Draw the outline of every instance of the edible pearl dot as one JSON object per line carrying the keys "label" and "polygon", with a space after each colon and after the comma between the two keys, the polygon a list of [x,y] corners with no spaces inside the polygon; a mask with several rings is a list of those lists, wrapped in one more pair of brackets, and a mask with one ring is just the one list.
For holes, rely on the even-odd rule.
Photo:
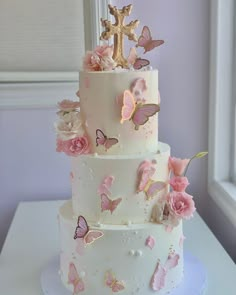
{"label": "edible pearl dot", "polygon": [[143,254],[141,250],[137,250],[135,253],[135,256],[139,256],[139,257],[143,255],[141,254]]}
{"label": "edible pearl dot", "polygon": [[83,271],[80,272],[80,277],[83,278],[85,277],[85,272]]}
{"label": "edible pearl dot", "polygon": [[132,257],[135,253],[135,251],[134,250],[130,250],[129,253]]}

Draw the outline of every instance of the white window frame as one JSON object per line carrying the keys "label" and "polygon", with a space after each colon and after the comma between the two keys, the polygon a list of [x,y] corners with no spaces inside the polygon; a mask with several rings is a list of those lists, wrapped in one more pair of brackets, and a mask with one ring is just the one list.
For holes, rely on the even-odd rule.
{"label": "white window frame", "polygon": [[232,179],[233,174],[232,159],[235,155],[234,151],[235,147],[232,147],[232,137],[235,131],[235,118],[233,118],[233,95],[236,95],[235,90],[235,82],[232,81],[235,76],[235,41],[234,18],[235,8],[234,0],[211,0],[211,48],[210,55],[211,59],[210,64],[210,91],[209,114],[209,151],[208,190],[210,195],[214,200],[222,211],[227,216],[234,226],[236,226],[236,186]]}
{"label": "white window frame", "polygon": [[[31,108],[46,108],[55,107],[58,101],[64,98],[73,98],[78,87],[78,82],[79,74],[75,72],[29,72],[31,73],[23,72],[0,72],[0,109]],[[85,23],[85,49],[90,50],[99,44],[99,38],[102,29],[100,23],[100,17],[109,18],[107,6],[110,2],[109,0],[84,0],[84,9],[86,16],[84,21]]]}

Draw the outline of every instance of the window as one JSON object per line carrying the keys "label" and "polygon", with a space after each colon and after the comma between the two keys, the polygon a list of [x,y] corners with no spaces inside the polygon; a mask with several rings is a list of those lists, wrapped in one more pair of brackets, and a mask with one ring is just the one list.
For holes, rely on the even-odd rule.
{"label": "window", "polygon": [[100,21],[100,17],[107,17],[107,7],[108,1],[104,0],[40,0],[24,0],[20,1],[14,0],[0,0],[0,7],[0,108],[23,107],[36,107],[55,106],[56,102],[64,97],[69,97],[73,98],[78,87],[78,71],[81,65],[82,57],[86,49],[91,49],[97,44],[101,29],[98,25]]}
{"label": "window", "polygon": [[[232,139],[233,143],[232,150],[233,158],[231,170],[231,176],[234,183],[236,186],[236,20],[234,26],[235,31],[234,36],[235,34],[234,53],[234,59],[235,57],[234,64],[234,78],[233,76],[234,82],[234,87],[232,103],[232,123],[233,121],[232,127],[233,125],[232,134]],[[235,8],[235,17],[236,15],[236,6]]]}
{"label": "window", "polygon": [[211,2],[211,74],[210,93],[209,116],[209,176],[208,183],[209,193],[230,220],[236,227],[236,179],[235,175],[236,165],[236,138],[235,134],[236,128],[236,106],[236,29],[236,25],[234,19],[236,15],[236,4],[234,0],[215,0]]}

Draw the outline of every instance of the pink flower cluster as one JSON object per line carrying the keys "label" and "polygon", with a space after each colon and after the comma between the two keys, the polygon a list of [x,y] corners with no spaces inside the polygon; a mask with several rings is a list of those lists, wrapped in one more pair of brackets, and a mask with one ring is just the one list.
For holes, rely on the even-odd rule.
{"label": "pink flower cluster", "polygon": [[179,192],[184,192],[188,185],[189,185],[188,178],[186,177],[177,176],[173,176],[170,180],[169,183],[174,191]]}
{"label": "pink flower cluster", "polygon": [[169,183],[172,189],[162,201],[162,203],[155,208],[154,217],[158,222],[162,223],[168,227],[168,228],[172,228],[178,225],[181,219],[188,219],[192,217],[195,210],[196,210],[194,200],[193,202],[193,197],[185,192],[186,189],[189,184],[188,178],[183,175],[189,163],[190,159],[182,159],[169,157],[169,168],[173,176],[170,179]]}
{"label": "pink flower cluster", "polygon": [[59,121],[55,125],[57,136],[57,152],[63,152],[69,156],[75,156],[83,154],[86,154],[90,152],[90,148],[88,139],[85,135],[85,131],[83,125],[83,121],[80,115],[80,113],[77,109],[80,107],[80,103],[68,100],[63,100],[62,102],[58,103],[59,111],[57,114],[59,117]]}
{"label": "pink flower cluster", "polygon": [[112,59],[113,53],[113,46],[103,45],[105,46],[97,46],[94,51],[88,51],[85,56],[83,65],[85,70],[90,71],[108,71],[113,70],[116,66],[116,62]]}
{"label": "pink flower cluster", "polygon": [[77,156],[83,154],[87,154],[90,152],[90,148],[88,140],[86,136],[81,136],[83,137],[79,137],[65,141],[64,141],[59,138],[57,140],[57,152],[64,152],[66,155],[71,156]]}
{"label": "pink flower cluster", "polygon": [[173,175],[169,182],[172,188],[172,190],[166,197],[168,209],[172,219],[176,220],[184,219],[188,219],[192,217],[195,210],[196,210],[194,200],[193,202],[193,197],[185,192],[186,189],[189,184],[188,178],[184,176],[187,167],[191,159],[181,159],[173,157],[169,157],[169,168]]}

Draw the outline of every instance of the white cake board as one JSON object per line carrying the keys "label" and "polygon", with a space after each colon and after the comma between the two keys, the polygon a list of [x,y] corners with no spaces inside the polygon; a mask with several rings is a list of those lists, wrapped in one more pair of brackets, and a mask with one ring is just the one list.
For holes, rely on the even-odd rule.
{"label": "white cake board", "polygon": [[[204,295],[207,285],[207,276],[206,271],[204,267],[200,261],[195,257],[189,253],[184,253],[184,279],[181,284],[170,293],[167,295]],[[58,273],[59,269],[59,257],[55,257],[46,267],[43,271],[41,275],[41,285],[44,295],[71,295],[72,293],[65,288],[61,281],[61,279]]]}

